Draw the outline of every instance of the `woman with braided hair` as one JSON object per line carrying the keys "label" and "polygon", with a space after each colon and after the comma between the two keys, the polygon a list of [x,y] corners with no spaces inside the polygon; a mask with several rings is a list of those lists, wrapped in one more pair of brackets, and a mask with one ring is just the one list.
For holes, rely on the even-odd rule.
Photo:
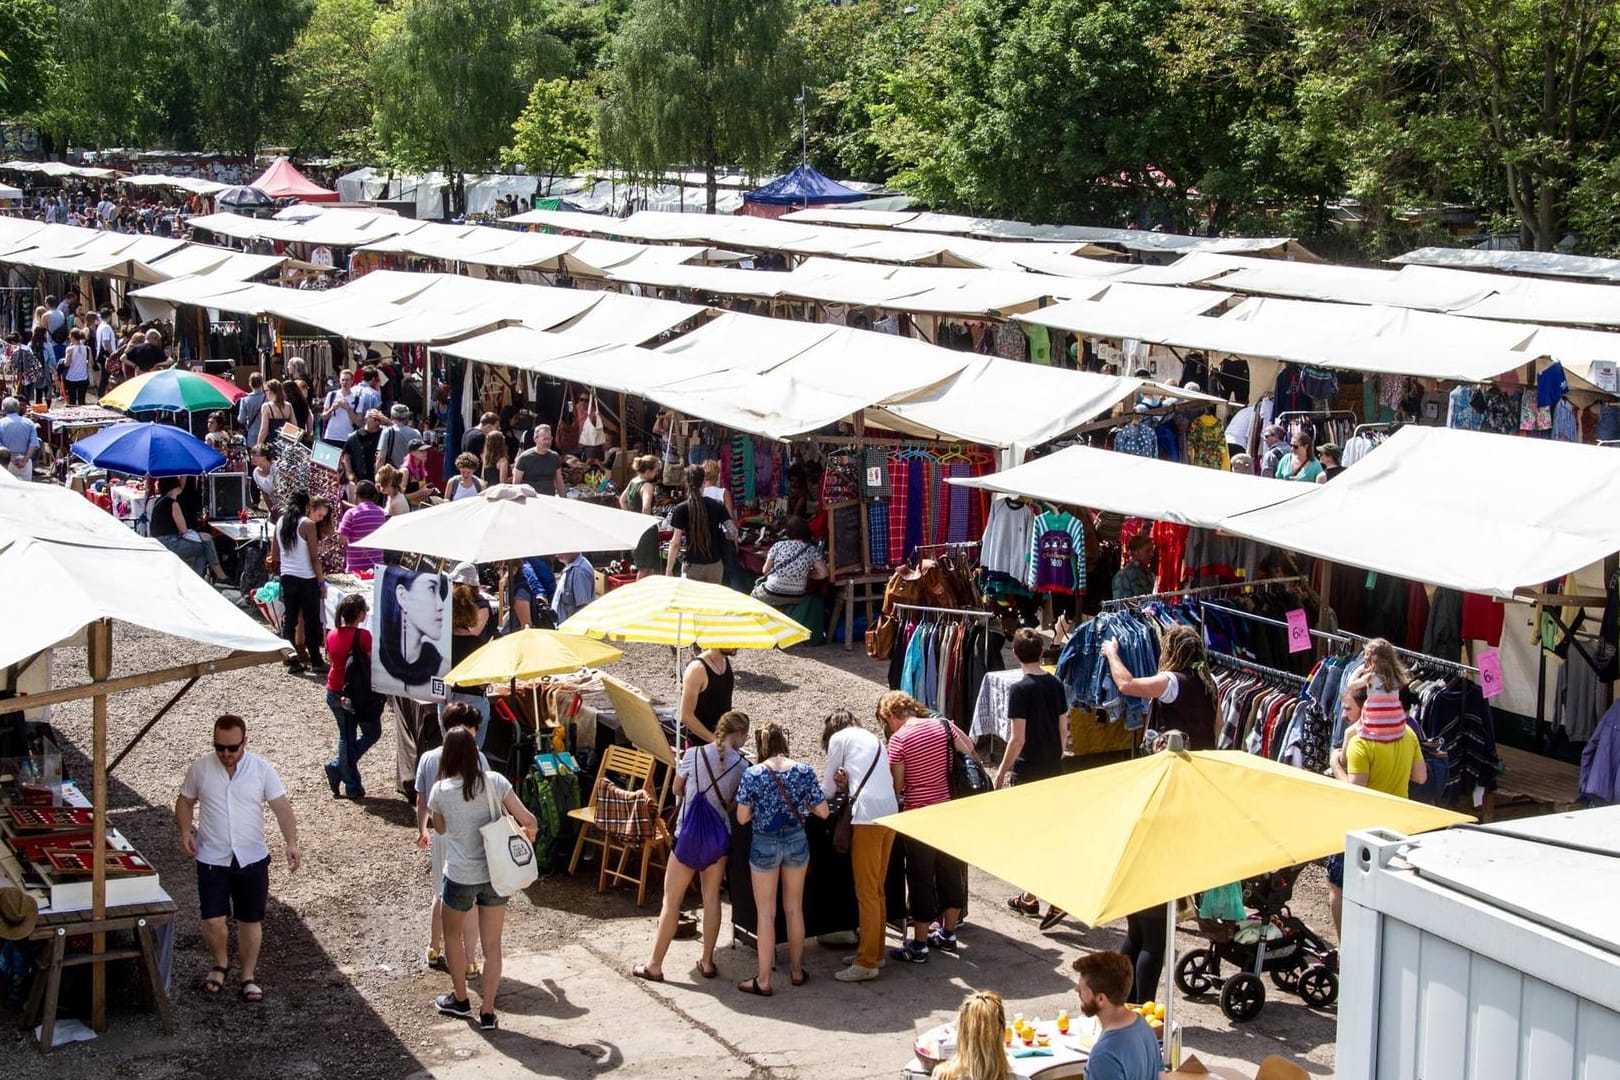
{"label": "woman with braided hair", "polygon": [[705,475],[702,466],[689,466],[684,473],[686,499],[671,510],[669,523],[673,531],[666,568],[667,575],[675,576],[677,558],[682,557],[684,540],[684,577],[717,584],[723,581],[723,525],[731,520],[724,505],[703,494]]}
{"label": "woman with braided hair", "polygon": [[1101,647],[1118,690],[1123,695],[1155,700],[1152,728],[1159,731],[1175,729],[1185,733],[1187,750],[1216,750],[1217,737],[1215,688],[1209,673],[1205,647],[1198,632],[1189,627],[1178,625],[1164,629],[1161,638],[1161,658],[1158,672],[1144,677],[1132,674],[1120,659],[1116,642],[1106,640]]}

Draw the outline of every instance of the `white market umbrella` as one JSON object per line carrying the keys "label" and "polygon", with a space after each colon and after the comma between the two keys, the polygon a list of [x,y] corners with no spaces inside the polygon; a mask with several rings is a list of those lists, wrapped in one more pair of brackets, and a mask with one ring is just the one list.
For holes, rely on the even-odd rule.
{"label": "white market umbrella", "polygon": [[527,485],[492,485],[476,497],[452,501],[391,518],[363,540],[364,546],[474,563],[487,563],[569,552],[618,551],[632,549],[648,529],[659,523],[656,517],[557,496],[541,495]]}

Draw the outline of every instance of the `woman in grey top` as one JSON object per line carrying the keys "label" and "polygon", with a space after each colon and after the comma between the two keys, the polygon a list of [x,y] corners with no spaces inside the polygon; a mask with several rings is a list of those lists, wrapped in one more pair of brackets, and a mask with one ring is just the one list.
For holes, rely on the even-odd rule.
{"label": "woman in grey top", "polygon": [[437,780],[429,796],[427,807],[433,829],[446,839],[445,869],[441,887],[446,952],[454,993],[437,998],[434,1005],[441,1014],[463,1018],[471,1017],[461,932],[464,919],[476,902],[484,959],[481,993],[480,1025],[485,1030],[496,1029],[495,1006],[502,966],[501,937],[507,900],[492,889],[480,829],[495,819],[485,784],[499,806],[516,818],[532,843],[537,831],[537,822],[502,774],[482,770],[475,734],[462,727],[447,732]]}

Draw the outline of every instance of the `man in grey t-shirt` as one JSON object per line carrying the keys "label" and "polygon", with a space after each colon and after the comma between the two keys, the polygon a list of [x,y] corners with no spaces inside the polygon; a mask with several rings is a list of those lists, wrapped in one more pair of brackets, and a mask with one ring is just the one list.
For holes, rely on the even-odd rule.
{"label": "man in grey t-shirt", "polygon": [[386,463],[396,468],[402,468],[411,443],[422,438],[421,432],[410,424],[411,412],[407,406],[397,403],[389,410],[393,426],[383,432],[379,440],[375,467],[379,468]]}
{"label": "man in grey t-shirt", "polygon": [[561,496],[566,494],[565,482],[561,470],[561,459],[557,452],[551,448],[552,434],[549,425],[538,425],[534,432],[535,445],[519,454],[513,464],[515,483],[527,484],[540,494],[555,494]]}

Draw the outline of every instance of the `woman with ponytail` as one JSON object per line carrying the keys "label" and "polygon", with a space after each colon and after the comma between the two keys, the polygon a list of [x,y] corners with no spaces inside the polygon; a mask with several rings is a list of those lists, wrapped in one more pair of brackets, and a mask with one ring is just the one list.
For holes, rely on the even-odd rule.
{"label": "woman with ponytail", "polygon": [[[322,628],[321,607],[325,584],[318,544],[318,525],[328,514],[329,506],[325,499],[300,491],[291,497],[273,536],[271,562],[279,573],[284,613],[282,631],[286,640],[297,649],[299,624],[303,623],[303,643],[311,666],[317,674],[327,674],[321,651]],[[289,672],[299,673],[306,669],[299,659],[286,661]]]}
{"label": "woman with ponytail", "polygon": [[668,575],[675,575],[677,559],[682,557],[684,540],[684,577],[719,584],[723,579],[723,525],[731,520],[724,505],[704,495],[705,475],[702,466],[689,466],[684,473],[686,499],[671,510],[669,522],[673,531],[666,568]]}

